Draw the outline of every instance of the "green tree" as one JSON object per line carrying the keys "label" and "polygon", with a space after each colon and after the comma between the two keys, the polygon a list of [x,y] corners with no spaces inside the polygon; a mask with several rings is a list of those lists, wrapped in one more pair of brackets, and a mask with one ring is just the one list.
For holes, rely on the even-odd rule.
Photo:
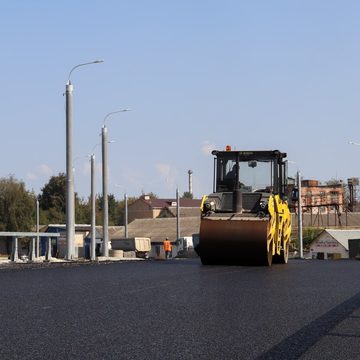
{"label": "green tree", "polygon": [[32,230],[36,222],[35,220],[36,214],[36,199],[35,194],[26,190],[23,182],[18,180],[12,176],[8,178],[0,178],[0,231],[28,231]]}
{"label": "green tree", "polygon": [[303,231],[303,245],[304,249],[309,250],[310,248],[311,243],[315,240],[324,229],[325,228],[310,227],[308,228],[304,228]]}
{"label": "green tree", "polygon": [[[114,195],[112,194],[108,194],[108,221],[110,226],[114,226],[119,224],[119,222],[117,218],[117,202]],[[97,217],[101,217],[101,222],[102,224],[103,204],[103,196],[98,194],[97,199],[97,208],[98,208],[100,212]]]}
{"label": "green tree", "polygon": [[[43,223],[66,223],[66,176],[64,173],[60,173],[56,176],[52,176],[41,190],[42,192],[39,196],[39,202],[41,210],[41,219]],[[90,219],[88,207],[88,203],[80,199],[75,192],[75,222],[80,223],[89,222]]]}
{"label": "green tree", "polygon": [[108,197],[108,211],[109,221],[109,225],[114,226],[114,225],[118,225],[118,222],[116,218],[116,203],[117,203],[114,195],[113,194],[109,194]]}
{"label": "green tree", "polygon": [[[125,201],[123,200],[121,200],[116,203],[116,212],[115,217],[116,219],[115,224],[120,226],[125,225]],[[138,197],[129,197],[128,200],[128,207],[132,205],[137,199],[138,201]]]}
{"label": "green tree", "polygon": [[76,223],[81,224],[90,224],[91,222],[91,198],[88,199],[88,200],[76,198],[75,205],[75,213]]}
{"label": "green tree", "polygon": [[42,210],[56,209],[60,213],[65,214],[66,208],[66,176],[64,173],[60,173],[56,176],[52,176],[49,181],[41,190],[42,192],[39,197],[40,206]]}
{"label": "green tree", "polygon": [[103,212],[103,206],[102,195],[98,194],[97,196],[96,194],[95,204],[96,202],[96,224],[102,224]]}
{"label": "green tree", "polygon": [[181,197],[181,198],[186,199],[193,199],[193,194],[187,191],[185,192],[184,192],[182,196]]}
{"label": "green tree", "polygon": [[157,199],[158,197],[158,195],[152,192],[144,194],[146,193],[142,192],[142,196],[146,196],[145,195],[150,197],[151,198]]}

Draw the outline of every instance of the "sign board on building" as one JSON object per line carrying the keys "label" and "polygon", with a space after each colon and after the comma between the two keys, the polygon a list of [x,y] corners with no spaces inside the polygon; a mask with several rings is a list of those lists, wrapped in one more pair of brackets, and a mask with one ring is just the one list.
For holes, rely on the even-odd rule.
{"label": "sign board on building", "polygon": [[341,245],[334,239],[321,239],[315,243],[314,246],[315,247],[338,247]]}

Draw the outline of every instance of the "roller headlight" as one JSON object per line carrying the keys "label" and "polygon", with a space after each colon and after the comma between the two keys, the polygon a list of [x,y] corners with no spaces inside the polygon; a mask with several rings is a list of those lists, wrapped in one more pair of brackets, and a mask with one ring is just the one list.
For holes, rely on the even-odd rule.
{"label": "roller headlight", "polygon": [[212,200],[210,201],[205,202],[204,207],[206,211],[214,211],[216,210],[216,206],[215,201]]}
{"label": "roller headlight", "polygon": [[265,203],[267,202],[261,201],[260,200],[260,205],[261,209],[265,209],[267,204]]}

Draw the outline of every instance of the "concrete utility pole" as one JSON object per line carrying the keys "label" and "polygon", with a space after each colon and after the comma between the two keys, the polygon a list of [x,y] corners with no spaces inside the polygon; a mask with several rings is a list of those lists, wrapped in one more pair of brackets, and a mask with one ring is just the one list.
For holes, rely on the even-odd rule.
{"label": "concrete utility pole", "polygon": [[177,187],[176,192],[176,202],[177,206],[176,211],[176,239],[177,241],[180,237],[180,202],[179,191]]}
{"label": "concrete utility pole", "polygon": [[73,164],[73,134],[72,126],[73,128],[72,109],[72,98],[73,86],[70,80],[72,72],[77,68],[82,66],[100,63],[104,60],[96,60],[91,62],[79,64],[72,68],[69,74],[65,92],[66,98],[66,235],[67,251],[66,258],[71,261],[75,256],[75,248],[74,244],[75,238],[75,202],[74,187]]}
{"label": "concrete utility pole", "polygon": [[12,241],[12,249],[11,260],[15,262],[19,261],[18,260],[18,238],[15,236],[13,236]]}
{"label": "concrete utility pole", "polygon": [[108,163],[107,142],[107,129],[105,123],[102,129],[102,181],[103,203],[103,250],[102,255],[106,257],[110,256],[109,255],[108,242],[108,166],[107,161]]}
{"label": "concrete utility pole", "polygon": [[299,256],[302,260],[303,258],[303,243],[302,224],[302,206],[301,201],[302,203],[301,194],[301,175],[299,170],[297,173],[298,197],[298,229],[299,249]]}
{"label": "concrete utility pole", "polygon": [[40,248],[39,243],[40,239],[39,238],[39,205],[39,200],[37,197],[36,202],[36,219],[37,217],[36,230],[37,234],[36,241],[36,246],[35,257],[39,257],[40,256],[39,249]]}
{"label": "concrete utility pole", "polygon": [[71,261],[74,257],[74,251],[75,225],[74,194],[73,171],[73,152],[72,145],[73,141],[72,136],[72,97],[73,87],[69,79],[66,85],[66,235],[67,249],[66,258]]}
{"label": "concrete utility pole", "polygon": [[36,238],[34,237],[31,238],[30,246],[29,259],[30,261],[34,261],[36,258],[36,252],[35,247],[36,249],[36,243],[35,245]]}
{"label": "concrete utility pole", "polygon": [[124,218],[125,226],[125,238],[128,238],[128,198],[126,192],[124,195],[124,200],[125,214]]}
{"label": "concrete utility pole", "polygon": [[95,184],[95,156],[96,155],[92,154],[90,159],[91,163],[91,230],[90,259],[93,261],[97,260],[96,259],[96,213]]}

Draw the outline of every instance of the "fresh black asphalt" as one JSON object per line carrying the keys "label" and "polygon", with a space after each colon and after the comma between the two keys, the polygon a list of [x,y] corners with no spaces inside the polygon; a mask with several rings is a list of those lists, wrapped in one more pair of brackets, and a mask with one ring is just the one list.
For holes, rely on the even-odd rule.
{"label": "fresh black asphalt", "polygon": [[333,261],[291,260],[288,265],[274,265],[270,267],[202,266],[197,258],[167,261],[148,261],[88,264],[8,265],[0,269],[0,359],[360,359],[360,261]]}

